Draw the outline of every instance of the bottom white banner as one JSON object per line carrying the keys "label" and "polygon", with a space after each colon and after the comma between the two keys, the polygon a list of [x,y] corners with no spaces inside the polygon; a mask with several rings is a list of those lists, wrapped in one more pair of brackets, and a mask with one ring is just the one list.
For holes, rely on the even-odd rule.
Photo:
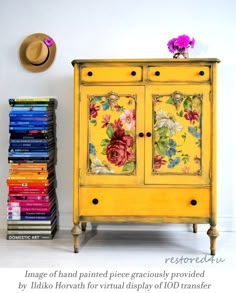
{"label": "bottom white banner", "polygon": [[0,269],[1,282],[0,283],[0,291],[6,293],[18,293],[22,292],[26,293],[59,292],[73,292],[92,293],[115,292],[119,293],[128,292],[132,293],[157,292],[194,292],[200,292],[215,293],[220,292],[235,293],[235,284],[236,268],[231,267],[222,269],[216,268],[199,268],[195,269],[178,267],[174,268],[162,268],[142,269],[138,268],[120,269],[101,268],[97,269],[75,268],[34,268],[8,269],[4,268]]}

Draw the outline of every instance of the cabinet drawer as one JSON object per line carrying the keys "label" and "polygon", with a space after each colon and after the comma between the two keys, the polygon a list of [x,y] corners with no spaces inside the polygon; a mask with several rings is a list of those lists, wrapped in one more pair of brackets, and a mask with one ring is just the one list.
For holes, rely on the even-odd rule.
{"label": "cabinet drawer", "polygon": [[123,67],[103,66],[101,67],[86,67],[82,68],[81,73],[81,80],[85,82],[134,82],[141,81],[142,79],[142,68],[137,66],[125,66]]}
{"label": "cabinet drawer", "polygon": [[210,193],[208,189],[178,188],[157,188],[81,188],[80,193],[79,204],[80,216],[107,216],[111,215],[116,216],[166,216],[170,217],[174,216],[181,217],[209,217],[210,213]]}
{"label": "cabinet drawer", "polygon": [[183,66],[185,67],[177,66],[164,66],[157,66],[153,67],[149,67],[148,72],[148,79],[151,81],[170,81],[175,82],[173,81],[181,82],[190,81],[199,82],[204,81],[208,81],[210,77],[209,67],[205,66]]}

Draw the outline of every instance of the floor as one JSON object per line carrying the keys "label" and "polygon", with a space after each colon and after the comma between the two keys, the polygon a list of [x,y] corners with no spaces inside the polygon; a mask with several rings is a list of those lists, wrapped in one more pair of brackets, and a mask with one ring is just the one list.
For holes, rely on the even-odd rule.
{"label": "floor", "polygon": [[[111,229],[100,230],[95,227],[82,233],[80,251],[77,255],[73,251],[73,241],[70,231],[58,231],[53,240],[30,241],[26,240],[6,240],[4,230],[0,230],[0,271],[12,268],[16,269],[19,268],[26,270],[32,268],[43,268],[50,271],[54,268],[59,268],[72,274],[73,269],[90,272],[92,271],[107,270],[119,273],[123,271],[137,272],[141,273],[144,271],[149,272],[172,271],[177,272],[182,271],[186,271],[193,274],[195,271],[200,273],[204,270],[207,275],[203,276],[201,280],[212,284],[211,288],[202,288],[208,292],[218,292],[214,288],[221,286],[227,278],[226,284],[228,288],[227,293],[233,292],[231,284],[231,274],[235,279],[236,271],[236,233],[230,232],[222,232],[217,240],[217,250],[214,258],[209,255],[209,238],[205,232],[192,233],[190,227],[188,231],[161,231],[148,229],[120,230],[113,230],[111,225]],[[154,287],[149,290],[146,288],[129,288],[129,292],[153,292]],[[113,292],[114,287],[105,292]],[[121,291],[116,288],[116,292],[125,292]],[[226,276],[222,280],[222,273]],[[89,292],[96,292],[90,288]],[[170,288],[167,292],[172,292]],[[197,292],[202,292],[199,288]],[[177,289],[173,292],[179,292]],[[195,292],[192,288],[191,292]],[[88,292],[84,290],[81,292]]]}

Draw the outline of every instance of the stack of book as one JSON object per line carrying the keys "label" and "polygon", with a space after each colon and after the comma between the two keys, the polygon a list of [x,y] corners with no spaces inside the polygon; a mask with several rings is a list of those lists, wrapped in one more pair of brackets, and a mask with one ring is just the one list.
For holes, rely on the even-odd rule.
{"label": "stack of book", "polygon": [[9,134],[10,132],[9,144],[8,161],[10,164],[9,176],[7,180],[8,189],[7,216],[7,239],[11,240],[18,239],[52,239],[56,233],[57,227],[57,202],[55,189],[56,179],[55,173],[56,155],[56,121],[55,117],[56,99],[49,97],[14,98],[8,100],[11,107],[9,115]]}

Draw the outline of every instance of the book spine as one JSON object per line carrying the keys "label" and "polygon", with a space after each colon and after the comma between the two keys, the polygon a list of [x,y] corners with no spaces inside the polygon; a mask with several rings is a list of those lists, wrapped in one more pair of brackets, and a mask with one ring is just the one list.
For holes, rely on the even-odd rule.
{"label": "book spine", "polygon": [[46,230],[45,231],[51,230],[54,226],[55,225],[7,225],[7,229],[10,230],[16,230],[23,231],[21,230],[27,231],[31,231],[33,230],[38,231],[38,230],[42,231]]}
{"label": "book spine", "polygon": [[53,231],[47,230],[38,230],[40,231],[34,230],[21,230],[23,231],[17,230],[8,230],[7,233],[7,235],[32,235],[37,234],[48,235],[52,234]]}
{"label": "book spine", "polygon": [[56,219],[56,217],[55,217],[51,220],[9,220],[8,219],[7,224],[11,226],[20,225],[51,225]]}
{"label": "book spine", "polygon": [[34,112],[42,111],[46,111],[50,110],[50,106],[48,107],[39,107],[35,106],[29,107],[24,107],[20,106],[22,107],[17,106],[15,107],[14,105],[12,108],[11,106],[11,111],[17,111],[15,112],[21,111],[30,112],[34,111],[32,112],[36,111]]}
{"label": "book spine", "polygon": [[52,216],[50,215],[44,215],[46,216],[42,215],[20,215],[18,219],[11,218],[10,220],[15,221],[19,220],[22,221],[20,220],[27,221],[31,221],[35,220],[37,221],[41,220],[39,221],[43,220],[43,221],[47,220],[51,220],[52,218]]}
{"label": "book spine", "polygon": [[14,204],[18,204],[19,208],[20,206],[22,211],[23,211],[23,209],[28,207],[33,209],[34,208],[40,208],[47,209],[51,207],[55,202],[50,201],[46,202],[37,202],[37,200],[33,201],[35,202],[31,202],[21,201],[22,202],[16,201],[8,202],[8,204],[12,204],[11,203],[14,205]]}
{"label": "book spine", "polygon": [[20,207],[20,211],[21,213],[28,212],[50,212],[51,208],[52,207],[28,207],[20,206],[19,209]]}
{"label": "book spine", "polygon": [[51,131],[52,133],[53,129],[53,126],[51,125],[29,125],[17,126],[13,126],[9,125],[9,130],[11,134],[11,131],[18,131],[19,134],[21,130],[22,134],[24,131],[28,131],[30,133],[34,133],[31,131],[46,131],[50,132]]}
{"label": "book spine", "polygon": [[[10,186],[9,189],[9,193],[23,193],[27,195],[27,193],[29,193],[28,195],[31,195],[31,193],[40,193],[41,195],[46,194],[49,192],[49,189],[50,188],[39,185],[36,185],[32,187],[28,186]],[[22,195],[23,197],[23,194]]]}
{"label": "book spine", "polygon": [[21,96],[23,97],[19,97],[11,98],[10,97],[9,102],[13,101],[16,102],[28,101],[33,102],[31,101],[35,102],[39,102],[46,101],[46,102],[51,101],[55,101],[55,98],[51,96],[44,96],[40,97],[42,96],[37,97],[25,96]]}
{"label": "book spine", "polygon": [[22,134],[20,135],[25,134],[48,134],[48,130],[37,130],[33,129],[35,130],[10,130],[10,133],[17,134]]}
{"label": "book spine", "polygon": [[28,112],[20,111],[13,111],[15,112],[10,112],[9,115],[10,119],[15,117],[16,118],[34,118],[38,117],[43,118],[43,117],[47,118],[48,116],[52,116],[53,118],[53,114],[47,111]]}
{"label": "book spine", "polygon": [[54,232],[53,234],[49,235],[33,234],[35,235],[21,235],[15,234],[17,235],[11,234],[12,235],[7,235],[7,240],[48,240],[53,239],[53,238],[55,234]]}
{"label": "book spine", "polygon": [[51,142],[52,141],[54,140],[44,139],[36,139],[30,138],[32,139],[10,139],[10,143],[13,144],[13,143],[18,144],[23,144],[21,145],[28,144],[47,144]]}
{"label": "book spine", "polygon": [[20,197],[16,196],[18,197],[9,197],[11,202],[20,202],[18,203],[24,202],[26,201],[30,203],[31,202],[37,201],[39,202],[43,202],[41,203],[46,202],[44,203],[50,202],[54,199],[52,198],[47,196],[43,197],[34,197],[36,196],[32,197]]}
{"label": "book spine", "polygon": [[12,127],[20,127],[25,125],[27,127],[33,128],[39,126],[49,126],[47,125],[52,124],[48,121],[22,121],[16,120],[18,121],[10,121],[10,124],[8,124]]}

